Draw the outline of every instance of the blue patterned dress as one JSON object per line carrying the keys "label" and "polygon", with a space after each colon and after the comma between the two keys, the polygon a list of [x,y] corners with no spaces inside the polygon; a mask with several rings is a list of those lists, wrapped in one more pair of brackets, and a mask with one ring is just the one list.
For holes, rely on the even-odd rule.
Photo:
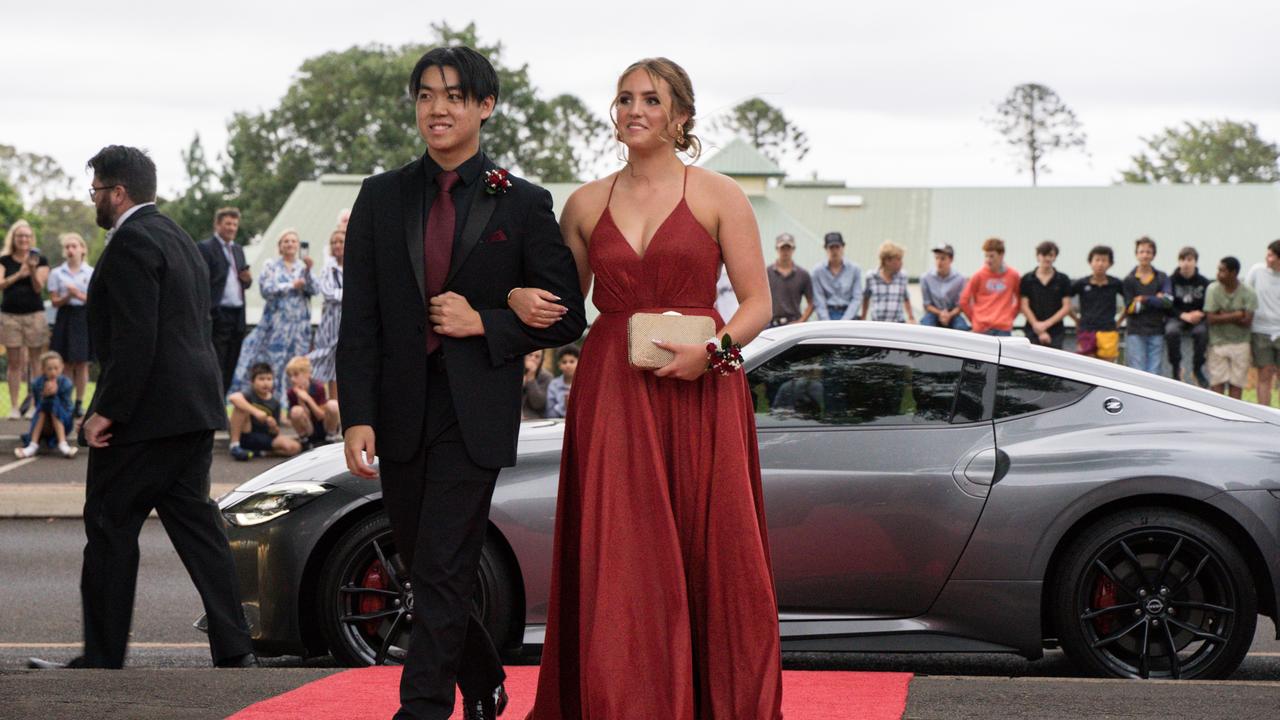
{"label": "blue patterned dress", "polygon": [[[231,386],[232,391],[252,392],[248,370],[254,363],[265,362],[271,365],[276,376],[275,393],[282,402],[288,385],[284,372],[286,363],[295,356],[307,355],[311,345],[310,297],[316,293],[316,284],[303,262],[297,259],[290,267],[282,258],[274,258],[267,262],[258,279],[258,287],[267,303],[257,327],[244,339]],[[299,278],[305,279],[306,283],[302,289],[293,288],[293,281]]]}
{"label": "blue patterned dress", "polygon": [[316,279],[316,283],[323,300],[322,316],[315,336],[314,347],[309,356],[312,366],[312,376],[314,380],[325,383],[336,379],[335,354],[341,317],[343,290],[343,266],[330,256],[326,261],[324,267]]}

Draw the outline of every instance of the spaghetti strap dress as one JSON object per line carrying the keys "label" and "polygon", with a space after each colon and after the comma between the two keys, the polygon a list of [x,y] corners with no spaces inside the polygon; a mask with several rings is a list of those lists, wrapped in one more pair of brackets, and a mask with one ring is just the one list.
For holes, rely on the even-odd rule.
{"label": "spaghetti strap dress", "polygon": [[696,381],[661,378],[628,365],[627,322],[631,313],[675,311],[712,317],[718,329],[725,323],[713,307],[722,259],[719,245],[693,216],[684,195],[640,255],[626,240],[606,207],[589,240],[588,257],[596,279],[593,301],[600,313],[584,344],[568,408],[557,509],[550,604],[536,701],[529,720],[773,720],[781,717],[781,677],[778,611],[768,546],[754,418],[745,376],[706,374]]}

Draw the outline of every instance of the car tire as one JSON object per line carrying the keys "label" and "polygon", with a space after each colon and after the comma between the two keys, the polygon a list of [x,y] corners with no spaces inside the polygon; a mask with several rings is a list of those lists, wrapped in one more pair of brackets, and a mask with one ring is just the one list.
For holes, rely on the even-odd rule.
{"label": "car tire", "polygon": [[1150,507],[1125,510],[1103,518],[1086,529],[1067,548],[1052,579],[1052,616],[1063,651],[1087,674],[1105,677],[1184,679],[1219,679],[1229,676],[1240,665],[1252,642],[1257,622],[1257,595],[1246,561],[1227,535],[1196,515],[1170,508]]}
{"label": "car tire", "polygon": [[[379,640],[386,641],[388,635],[407,636],[409,620],[405,617],[405,592],[402,577],[391,578],[372,565],[384,557],[389,565],[399,566],[389,519],[385,513],[380,512],[359,522],[343,534],[330,551],[319,575],[317,590],[318,615],[321,633],[333,657],[342,666],[359,667],[375,664],[382,649],[386,665],[403,662],[403,646],[390,643],[387,648],[375,647]],[[515,591],[511,573],[496,543],[487,537],[482,551],[475,594],[475,610],[499,651],[506,646],[513,618]],[[343,619],[360,613],[386,616],[365,622],[351,622]],[[362,597],[374,604],[362,610],[358,605]],[[366,591],[352,591],[354,587],[374,588]]]}

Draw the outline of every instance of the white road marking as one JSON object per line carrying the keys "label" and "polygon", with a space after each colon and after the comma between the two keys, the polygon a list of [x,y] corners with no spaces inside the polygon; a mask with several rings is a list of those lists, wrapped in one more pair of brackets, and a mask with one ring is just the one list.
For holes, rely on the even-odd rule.
{"label": "white road marking", "polygon": [[13,461],[0,467],[0,474],[2,474],[34,462],[39,458],[36,457],[27,458]]}
{"label": "white road marking", "polygon": [[[0,649],[77,649],[82,647],[83,643],[79,642],[57,643],[6,643],[0,642]],[[170,649],[209,648],[208,643],[171,643],[149,642],[129,643],[130,648],[153,649]]]}

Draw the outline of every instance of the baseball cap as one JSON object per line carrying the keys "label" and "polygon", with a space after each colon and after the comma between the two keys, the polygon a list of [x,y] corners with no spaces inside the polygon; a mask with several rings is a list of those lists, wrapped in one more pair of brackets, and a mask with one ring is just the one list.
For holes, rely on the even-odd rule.
{"label": "baseball cap", "polygon": [[775,244],[776,248],[780,248],[784,246],[796,247],[796,242],[793,236],[789,233],[784,232],[777,236]]}
{"label": "baseball cap", "polygon": [[841,232],[828,232],[824,237],[824,247],[829,247],[835,245],[845,246],[845,244]]}
{"label": "baseball cap", "polygon": [[943,253],[951,257],[954,257],[954,248],[949,244],[942,243],[935,245],[930,250],[935,253]]}

